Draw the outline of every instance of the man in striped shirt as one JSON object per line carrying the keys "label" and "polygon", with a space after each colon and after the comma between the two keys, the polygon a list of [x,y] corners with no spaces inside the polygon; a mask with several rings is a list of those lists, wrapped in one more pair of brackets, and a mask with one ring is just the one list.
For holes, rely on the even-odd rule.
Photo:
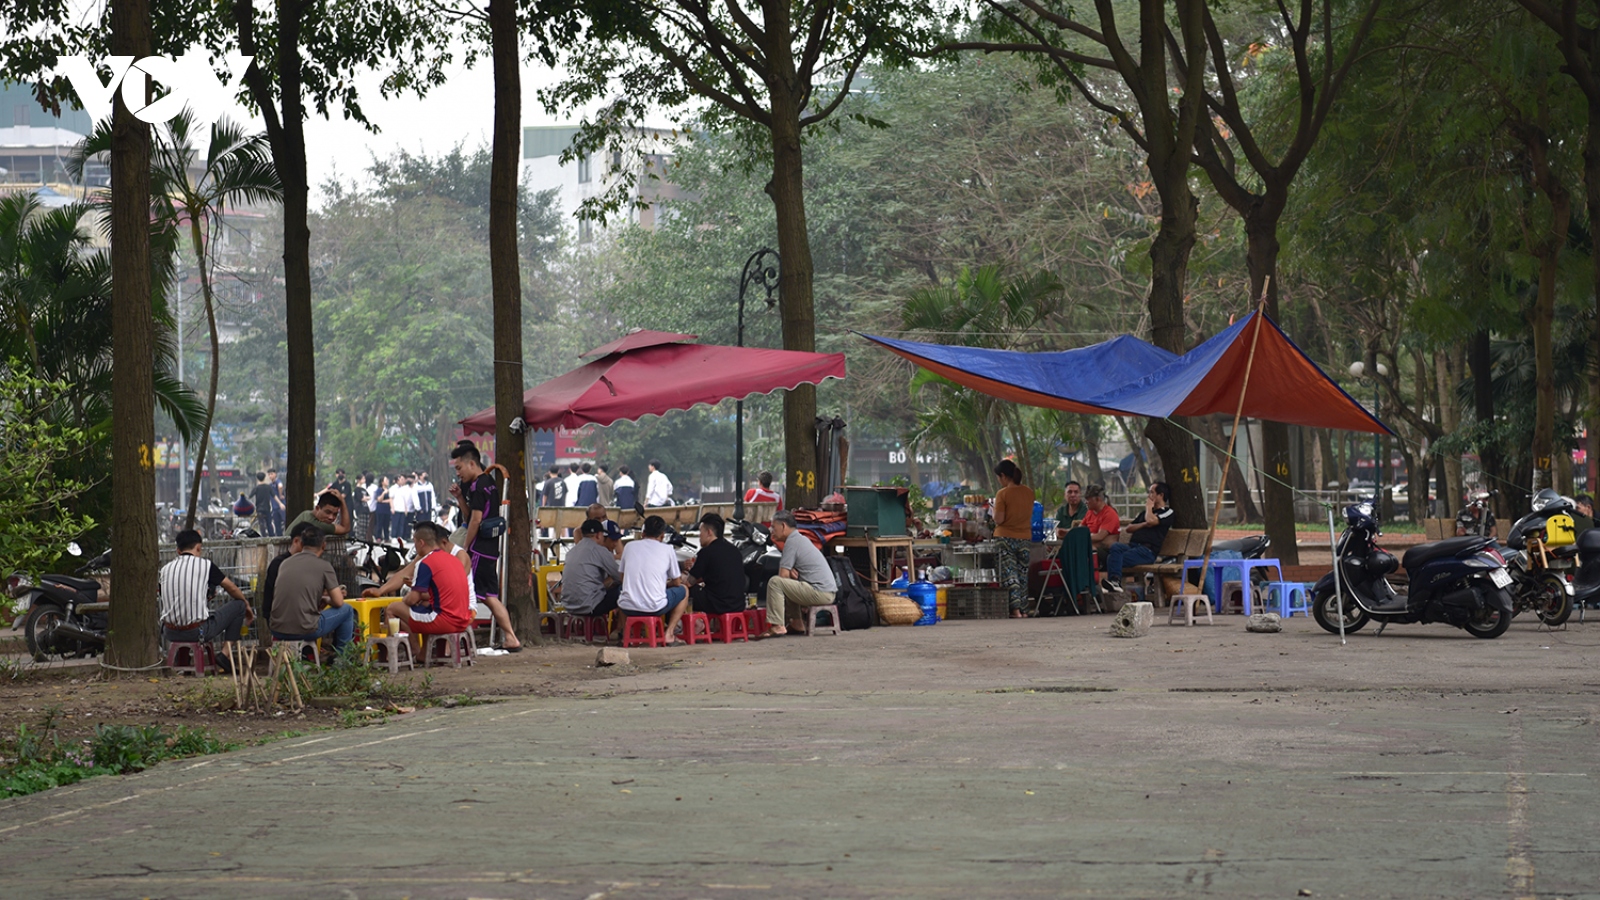
{"label": "man in striped shirt", "polygon": [[[240,589],[210,560],[202,556],[202,538],[196,530],[185,530],[176,536],[177,556],[159,571],[159,606],[164,634],[169,642],[212,642],[218,639],[239,640],[241,624],[247,625],[254,621],[254,613]],[[209,598],[218,586],[233,598],[213,612],[209,608]]]}

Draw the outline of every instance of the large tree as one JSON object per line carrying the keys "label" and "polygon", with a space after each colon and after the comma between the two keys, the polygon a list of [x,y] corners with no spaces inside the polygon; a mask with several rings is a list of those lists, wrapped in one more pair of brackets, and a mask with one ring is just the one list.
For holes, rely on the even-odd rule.
{"label": "large tree", "polygon": [[[113,410],[116,421],[112,439],[113,488],[112,543],[118,602],[111,605],[107,655],[109,664],[132,669],[154,666],[159,660],[157,597],[158,548],[155,522],[154,439],[154,327],[151,304],[150,216],[151,212],[151,128],[131,113],[118,90],[113,109],[111,151],[111,245],[113,318]],[[112,53],[140,58],[150,55],[152,49],[150,0],[115,0],[110,4]]]}
{"label": "large tree", "polygon": [[[1266,314],[1279,321],[1278,226],[1288,204],[1290,187],[1317,141],[1355,60],[1360,56],[1382,0],[1359,0],[1349,22],[1334,8],[1351,6],[1338,0],[1300,0],[1293,13],[1281,2],[1268,14],[1263,36],[1251,27],[1241,41],[1224,34],[1208,2],[1180,8],[1180,16],[1198,16],[1209,47],[1210,77],[1205,80],[1208,115],[1200,118],[1195,144],[1195,158],[1221,199],[1240,215],[1245,227],[1251,298],[1265,297]],[[1297,564],[1288,425],[1266,420],[1262,424],[1266,532],[1284,563]],[[1273,103],[1271,96],[1248,97],[1250,83],[1278,79],[1288,88],[1290,103]],[[1177,71],[1183,78],[1190,63],[1170,25],[1165,32]],[[1258,70],[1287,51],[1285,60],[1268,76]],[[1284,127],[1285,106],[1293,125]],[[1282,34],[1283,41],[1265,36]]]}
{"label": "large tree", "polygon": [[[1582,152],[1585,202],[1592,235],[1595,222],[1600,222],[1600,7],[1591,2],[1586,6],[1578,0],[1516,0],[1519,4],[1552,33],[1563,62],[1562,71],[1572,78],[1583,95],[1586,119]],[[1588,482],[1591,492],[1600,484],[1600,252],[1590,251],[1594,310],[1591,326],[1588,379],[1591,390],[1586,412]]]}
{"label": "large tree", "polygon": [[[543,0],[536,5],[542,29],[572,43],[562,59],[570,76],[542,95],[550,110],[568,110],[605,100],[600,112],[584,121],[566,159],[618,151],[656,109],[687,112],[692,102],[708,103],[711,121],[740,130],[756,158],[771,166],[766,191],[772,201],[781,258],[780,289],[784,349],[808,351],[815,349],[814,266],[806,210],[803,143],[806,133],[832,118],[850,93],[860,67],[870,59],[898,61],[930,41],[933,7],[929,0],[727,0]],[[792,506],[815,506],[819,495],[814,446],[815,386],[803,385],[785,395],[786,490]],[[614,173],[618,190],[605,199],[613,210],[628,204],[637,175]]]}
{"label": "large tree", "polygon": [[[1145,154],[1150,178],[1160,202],[1160,226],[1150,246],[1151,278],[1147,298],[1152,343],[1178,355],[1189,351],[1184,311],[1190,255],[1196,243],[1199,205],[1189,179],[1198,129],[1206,117],[1204,81],[1208,49],[1203,24],[1203,0],[1138,0],[1136,24],[1130,36],[1139,43],[1136,56],[1125,38],[1130,16],[1110,0],[1094,0],[1095,17],[1080,16],[1073,4],[1059,0],[984,0],[978,37],[946,44],[947,49],[1021,53],[1038,62],[1041,81],[1058,86],[1063,94],[1077,94],[1110,118]],[[1201,527],[1208,519],[1192,435],[1180,419],[1151,419],[1145,431],[1161,457],[1181,527]],[[1178,12],[1179,33],[1172,43],[1186,64],[1175,79],[1167,38],[1169,6]]]}

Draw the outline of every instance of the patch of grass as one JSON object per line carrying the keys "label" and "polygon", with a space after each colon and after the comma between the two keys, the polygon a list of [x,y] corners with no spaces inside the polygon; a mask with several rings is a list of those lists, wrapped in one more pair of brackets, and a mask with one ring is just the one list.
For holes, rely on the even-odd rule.
{"label": "patch of grass", "polygon": [[303,670],[310,688],[310,695],[318,697],[348,697],[362,703],[375,700],[404,705],[416,705],[424,702],[432,689],[433,677],[432,673],[424,673],[421,679],[402,680],[386,678],[387,673],[371,669],[367,647],[352,642],[341,651],[331,664],[316,668],[307,667]]}
{"label": "patch of grass", "polygon": [[142,770],[164,760],[222,752],[237,746],[219,741],[206,730],[181,726],[170,734],[155,726],[100,725],[92,738],[79,743],[62,743],[55,724],[60,711],[50,708],[38,726],[20,725],[13,737],[0,741],[0,796],[13,797],[74,783],[96,775],[125,774]]}

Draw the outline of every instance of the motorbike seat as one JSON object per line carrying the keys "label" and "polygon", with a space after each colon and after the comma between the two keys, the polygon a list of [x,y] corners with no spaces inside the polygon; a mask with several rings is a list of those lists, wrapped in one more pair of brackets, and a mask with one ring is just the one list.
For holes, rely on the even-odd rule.
{"label": "motorbike seat", "polygon": [[55,574],[44,575],[42,580],[54,583],[67,588],[88,594],[92,598],[100,589],[100,583],[91,579]]}
{"label": "motorbike seat", "polygon": [[1258,553],[1267,542],[1265,535],[1255,535],[1232,540],[1213,542],[1213,551],[1231,551],[1240,553],[1242,558],[1251,558],[1253,553]]}
{"label": "motorbike seat", "polygon": [[1492,538],[1477,536],[1467,536],[1446,539],[1413,547],[1404,554],[1402,565],[1408,573],[1413,572],[1430,562],[1437,559],[1455,557],[1464,552],[1475,551],[1494,543]]}

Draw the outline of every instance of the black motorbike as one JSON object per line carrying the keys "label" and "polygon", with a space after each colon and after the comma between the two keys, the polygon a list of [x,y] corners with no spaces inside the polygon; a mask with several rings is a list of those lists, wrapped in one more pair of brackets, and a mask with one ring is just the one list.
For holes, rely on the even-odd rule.
{"label": "black motorbike", "polygon": [[1574,593],[1573,601],[1587,608],[1600,602],[1600,528],[1592,528],[1578,534],[1576,544],[1576,552],[1580,564],[1573,582]]}
{"label": "black motorbike", "polygon": [[[53,658],[85,657],[104,651],[109,621],[109,603],[101,583],[87,576],[91,573],[108,571],[110,556],[109,550],[88,561],[72,575],[54,573],[42,575],[36,584],[18,573],[10,577],[6,591],[16,602],[20,623],[15,626],[23,631],[28,649],[35,662],[45,662]],[[69,554],[82,555],[78,544],[69,545]]]}
{"label": "black motorbike", "polygon": [[740,519],[733,519],[728,522],[725,536],[740,552],[747,578],[747,591],[764,598],[767,580],[777,574],[779,553],[771,541],[770,530],[761,524]]}
{"label": "black motorbike", "polygon": [[1336,547],[1337,585],[1334,571],[1314,585],[1312,615],[1323,629],[1338,634],[1342,622],[1344,633],[1357,631],[1376,618],[1380,623],[1379,634],[1388,623],[1447,623],[1484,639],[1500,637],[1509,626],[1513,614],[1510,588],[1514,583],[1491,537],[1479,536],[1460,537],[1419,545],[1407,551],[1403,562],[1410,579],[1406,593],[1398,593],[1387,579],[1401,563],[1375,543],[1380,533],[1370,500],[1345,508],[1347,526]]}
{"label": "black motorbike", "polygon": [[[1577,564],[1578,547],[1570,541],[1571,514],[1576,510],[1576,502],[1550,489],[1543,489],[1532,496],[1531,513],[1517,520],[1511,527],[1506,540],[1506,568],[1513,578],[1513,616],[1532,609],[1543,624],[1554,627],[1565,623],[1573,610],[1573,589],[1567,581]],[[1557,516],[1566,516],[1567,535],[1565,540],[1556,539],[1550,521]]]}

